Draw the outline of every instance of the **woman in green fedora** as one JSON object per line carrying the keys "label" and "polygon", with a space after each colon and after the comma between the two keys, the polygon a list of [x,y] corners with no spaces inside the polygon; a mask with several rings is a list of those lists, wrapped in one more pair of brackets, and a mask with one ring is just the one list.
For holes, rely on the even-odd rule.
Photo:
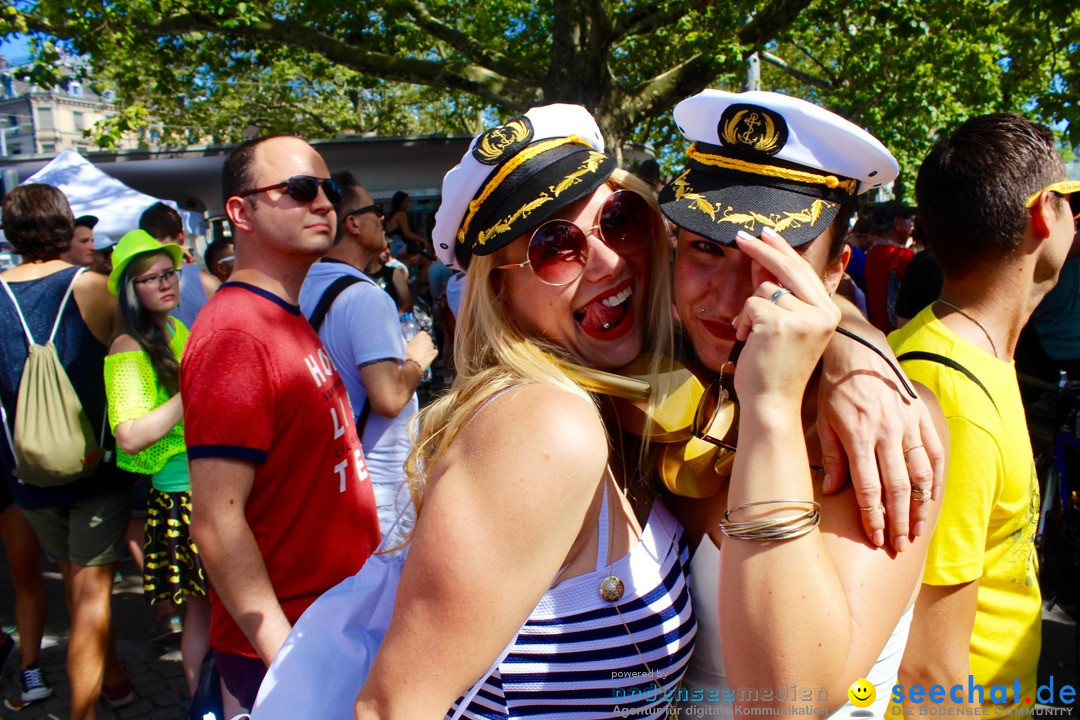
{"label": "woman in green fedora", "polygon": [[187,605],[181,644],[184,669],[189,691],[194,694],[203,657],[207,653],[210,612],[207,594],[208,585],[197,550],[190,537],[191,497],[186,450],[183,437],[183,410],[179,387],[180,362],[189,329],[168,314],[179,304],[179,277],[176,270],[183,258],[180,246],[162,244],[143,230],[135,230],[126,234],[115,247],[108,288],[119,297],[121,328],[104,363],[109,420],[118,445],[117,462],[121,468],[151,476],[145,531],[144,593],[149,604],[165,601]]}

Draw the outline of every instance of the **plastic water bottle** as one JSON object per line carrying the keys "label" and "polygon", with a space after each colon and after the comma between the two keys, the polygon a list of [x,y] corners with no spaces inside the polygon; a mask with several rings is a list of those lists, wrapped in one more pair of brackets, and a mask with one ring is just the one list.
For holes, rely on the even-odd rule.
{"label": "plastic water bottle", "polygon": [[[406,342],[412,340],[420,330],[420,328],[412,313],[408,312],[402,314],[400,318],[401,327],[403,336]],[[430,366],[422,372],[420,380],[423,383],[429,382],[432,378],[432,372]]]}

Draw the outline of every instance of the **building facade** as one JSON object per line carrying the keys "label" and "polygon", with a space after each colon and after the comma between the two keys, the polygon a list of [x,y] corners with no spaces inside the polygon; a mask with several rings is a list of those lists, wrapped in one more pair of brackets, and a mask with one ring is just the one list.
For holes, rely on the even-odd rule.
{"label": "building facade", "polygon": [[[0,57],[0,156],[29,156],[40,155],[53,156],[65,149],[73,149],[81,153],[99,149],[85,132],[91,130],[97,122],[111,117],[117,113],[111,91],[100,94],[77,80],[72,80],[64,87],[41,88],[16,78],[21,67],[9,65]],[[134,149],[153,145],[155,139],[152,132],[141,138],[134,135],[123,138],[117,149]]]}

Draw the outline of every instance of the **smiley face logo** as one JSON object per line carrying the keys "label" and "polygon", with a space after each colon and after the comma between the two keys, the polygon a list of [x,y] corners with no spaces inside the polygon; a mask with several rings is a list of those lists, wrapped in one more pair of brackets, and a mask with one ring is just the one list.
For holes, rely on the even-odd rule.
{"label": "smiley face logo", "polygon": [[849,687],[848,694],[848,698],[852,705],[858,708],[865,708],[870,706],[876,700],[876,691],[875,686],[865,679],[858,679]]}

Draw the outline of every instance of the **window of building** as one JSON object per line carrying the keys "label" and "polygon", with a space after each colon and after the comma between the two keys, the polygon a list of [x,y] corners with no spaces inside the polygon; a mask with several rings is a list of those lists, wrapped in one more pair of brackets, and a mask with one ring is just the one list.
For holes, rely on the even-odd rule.
{"label": "window of building", "polygon": [[14,146],[9,149],[9,155],[22,155],[22,146]]}
{"label": "window of building", "polygon": [[53,117],[52,108],[44,107],[39,107],[37,110],[38,125],[40,130],[51,130],[55,129]]}
{"label": "window of building", "polygon": [[0,83],[2,83],[3,95],[9,98],[14,96],[13,76],[5,74],[0,79]]}
{"label": "window of building", "polygon": [[85,122],[84,113],[80,111],[73,111],[72,114],[73,125],[75,131],[81,131],[85,129]]}
{"label": "window of building", "polygon": [[71,96],[77,97],[81,97],[83,94],[83,88],[81,84],[73,81],[69,83],[68,87],[68,91]]}
{"label": "window of building", "polygon": [[55,143],[41,143],[41,151],[44,153],[51,152],[55,151]]}

